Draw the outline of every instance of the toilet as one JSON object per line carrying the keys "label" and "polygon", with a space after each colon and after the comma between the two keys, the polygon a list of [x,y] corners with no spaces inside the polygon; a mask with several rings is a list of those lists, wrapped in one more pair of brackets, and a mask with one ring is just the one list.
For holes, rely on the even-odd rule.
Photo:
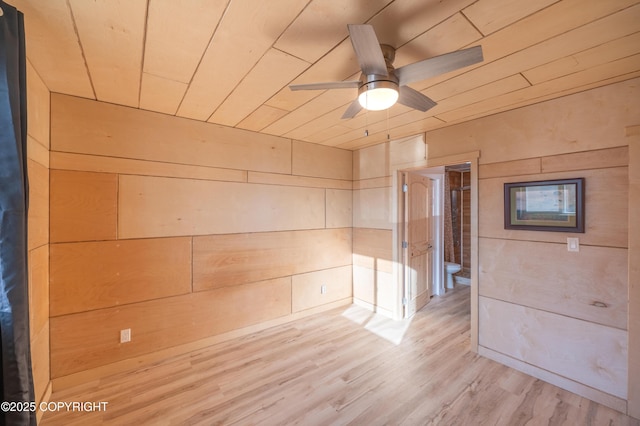
{"label": "toilet", "polygon": [[461,265],[456,263],[448,262],[444,262],[445,268],[445,272],[447,276],[446,281],[446,288],[449,289],[453,289],[454,287],[454,280],[453,275],[461,270]]}

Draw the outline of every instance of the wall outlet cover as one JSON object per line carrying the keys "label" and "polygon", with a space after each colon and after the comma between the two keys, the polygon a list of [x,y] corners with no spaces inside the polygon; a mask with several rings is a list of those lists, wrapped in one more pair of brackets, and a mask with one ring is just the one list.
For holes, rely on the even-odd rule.
{"label": "wall outlet cover", "polygon": [[124,329],[120,331],[120,343],[126,343],[131,341],[131,329]]}

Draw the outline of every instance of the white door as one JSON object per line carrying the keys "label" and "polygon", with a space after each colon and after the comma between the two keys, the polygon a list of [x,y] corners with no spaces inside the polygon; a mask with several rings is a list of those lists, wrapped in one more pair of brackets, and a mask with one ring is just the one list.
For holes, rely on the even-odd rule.
{"label": "white door", "polygon": [[433,245],[431,209],[432,185],[431,179],[414,173],[404,173],[404,183],[403,187],[404,197],[404,239],[403,243],[405,276],[405,317],[410,317],[427,304],[430,300],[432,291]]}

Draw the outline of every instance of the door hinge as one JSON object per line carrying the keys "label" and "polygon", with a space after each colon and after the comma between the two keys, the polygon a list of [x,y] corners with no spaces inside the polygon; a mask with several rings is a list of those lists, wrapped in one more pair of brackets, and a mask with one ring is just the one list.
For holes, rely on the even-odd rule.
{"label": "door hinge", "polygon": [[408,248],[408,242],[406,241],[402,241],[402,248]]}
{"label": "door hinge", "polygon": [[404,183],[406,184],[403,184],[402,189],[403,192],[406,193],[408,192],[408,184]]}

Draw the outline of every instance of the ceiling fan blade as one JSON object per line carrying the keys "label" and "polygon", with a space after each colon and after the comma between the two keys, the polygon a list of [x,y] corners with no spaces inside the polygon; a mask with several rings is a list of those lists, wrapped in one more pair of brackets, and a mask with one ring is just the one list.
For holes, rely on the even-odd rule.
{"label": "ceiling fan blade", "polygon": [[336,89],[355,88],[359,88],[361,82],[357,81],[342,81],[338,82],[311,83],[307,84],[298,84],[290,85],[289,88],[294,91],[301,90],[313,90]]}
{"label": "ceiling fan blade", "polygon": [[399,89],[399,95],[398,102],[404,105],[420,111],[424,112],[438,104],[431,99],[420,92],[415,90],[410,87],[406,86],[401,86]]}
{"label": "ceiling fan blade", "polygon": [[476,46],[471,48],[461,50],[441,55],[401,67],[395,70],[400,85],[404,85],[429,78],[483,61],[482,46]]}
{"label": "ceiling fan blade", "polygon": [[388,76],[387,66],[375,32],[371,25],[354,25],[350,24],[348,27],[351,41],[363,73],[367,75],[372,74]]}
{"label": "ceiling fan blade", "polygon": [[362,109],[362,107],[359,102],[357,98],[350,104],[350,105],[344,113],[341,118],[343,119],[347,119],[355,117]]}

